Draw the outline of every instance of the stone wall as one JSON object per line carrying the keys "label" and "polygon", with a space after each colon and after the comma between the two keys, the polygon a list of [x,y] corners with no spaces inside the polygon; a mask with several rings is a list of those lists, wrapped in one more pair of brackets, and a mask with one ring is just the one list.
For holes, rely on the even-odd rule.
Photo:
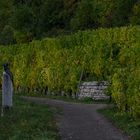
{"label": "stone wall", "polygon": [[100,100],[109,99],[109,96],[105,95],[104,92],[107,87],[108,87],[109,83],[106,81],[96,82],[98,81],[95,81],[91,82],[85,82],[81,83],[80,88],[79,86],[79,91],[78,98],[81,99],[86,97],[90,97],[95,100]]}

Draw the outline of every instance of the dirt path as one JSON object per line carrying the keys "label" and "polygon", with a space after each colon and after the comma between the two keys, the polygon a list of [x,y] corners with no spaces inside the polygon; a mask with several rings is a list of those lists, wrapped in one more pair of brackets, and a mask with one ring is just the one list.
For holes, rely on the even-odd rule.
{"label": "dirt path", "polygon": [[58,107],[63,110],[61,111],[63,112],[58,118],[58,125],[60,132],[61,137],[62,135],[62,140],[129,140],[129,138],[120,132],[121,131],[117,129],[100,114],[95,110],[105,107],[107,105],[101,104],[88,104],[70,103],[62,101],[46,99],[42,98],[28,97],[22,97],[22,98],[43,104],[47,104],[53,107]]}

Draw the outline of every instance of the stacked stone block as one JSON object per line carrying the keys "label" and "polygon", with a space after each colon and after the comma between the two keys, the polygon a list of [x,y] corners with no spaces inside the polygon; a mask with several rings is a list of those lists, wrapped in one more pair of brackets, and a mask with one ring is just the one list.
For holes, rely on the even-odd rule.
{"label": "stacked stone block", "polygon": [[109,96],[105,95],[105,90],[108,86],[110,84],[106,81],[96,82],[98,81],[94,81],[92,82],[84,82],[80,85],[79,90],[78,98],[81,99],[87,97],[89,97],[95,100],[104,100],[109,98]]}

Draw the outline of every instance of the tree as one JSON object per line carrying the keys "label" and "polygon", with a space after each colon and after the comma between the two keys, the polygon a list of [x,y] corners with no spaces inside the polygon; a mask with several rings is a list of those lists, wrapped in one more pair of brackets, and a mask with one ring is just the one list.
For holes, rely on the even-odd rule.
{"label": "tree", "polygon": [[0,0],[0,33],[2,31],[5,26],[5,24],[6,26],[8,22],[10,25],[12,15],[13,11],[12,13],[13,9],[13,0]]}
{"label": "tree", "polygon": [[[40,23],[42,31],[48,32],[53,29],[55,28],[56,30],[56,28],[59,29],[64,27],[64,23],[62,19],[61,12],[63,9],[63,1],[61,0],[46,0],[43,5],[42,8],[41,12],[41,16]],[[55,32],[54,33],[55,35]]]}
{"label": "tree", "polygon": [[139,1],[134,5],[133,9],[133,13],[131,17],[130,18],[130,23],[133,25],[140,25],[140,1]]}
{"label": "tree", "polygon": [[113,22],[112,20],[113,24],[112,22],[113,26],[117,27],[115,26],[120,26],[129,25],[129,18],[132,12],[132,8],[136,2],[138,0],[119,0],[114,2],[115,5],[113,13],[114,13],[113,20],[112,18]]}
{"label": "tree", "polygon": [[20,5],[22,6],[17,6],[19,7],[15,8],[13,18],[13,25],[16,30],[24,31],[28,32],[26,31],[31,31],[33,27],[32,28],[33,22],[33,16],[32,9],[29,7],[25,5]]}
{"label": "tree", "polygon": [[99,24],[97,20],[98,15],[99,11],[98,10],[97,3],[95,1],[87,0],[82,0],[79,4],[74,17],[71,21],[71,26],[73,30],[77,29],[81,29],[96,28],[100,25],[97,24]]}
{"label": "tree", "polygon": [[3,29],[0,35],[0,44],[5,45],[13,44],[14,40],[14,31],[12,27],[8,25],[6,25]]}

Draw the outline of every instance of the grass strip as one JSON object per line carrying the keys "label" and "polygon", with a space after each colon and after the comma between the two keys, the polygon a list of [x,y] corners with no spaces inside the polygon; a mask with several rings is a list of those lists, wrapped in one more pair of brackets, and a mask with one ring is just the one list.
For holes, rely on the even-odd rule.
{"label": "grass strip", "polygon": [[[0,117],[0,139],[3,140],[58,140],[60,139],[56,125],[56,123],[54,117],[54,112],[49,107],[45,105],[41,105],[34,103],[29,102],[27,101],[23,101],[18,97],[14,97],[14,104],[13,108],[9,111],[5,112],[4,117]],[[1,104],[1,100],[0,102]]]}
{"label": "grass strip", "polygon": [[135,120],[131,118],[128,114],[124,113],[117,113],[117,109],[114,107],[110,107],[112,108],[107,108],[99,110],[97,111],[102,114],[109,120],[118,128],[122,130],[122,131],[130,136],[132,140],[140,140],[140,120]]}

